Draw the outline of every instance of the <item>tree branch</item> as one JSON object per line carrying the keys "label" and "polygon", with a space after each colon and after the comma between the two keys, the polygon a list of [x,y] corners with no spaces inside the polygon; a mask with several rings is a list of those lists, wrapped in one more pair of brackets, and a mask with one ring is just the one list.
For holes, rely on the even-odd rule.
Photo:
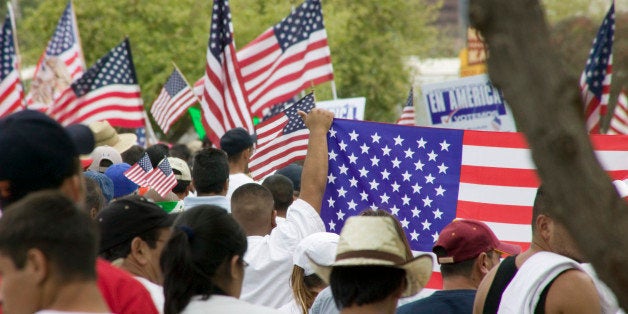
{"label": "tree branch", "polygon": [[560,206],[552,209],[552,215],[565,224],[583,252],[590,260],[599,276],[615,293],[622,307],[628,309],[628,274],[625,270],[628,258],[628,206],[620,199],[606,174],[595,157],[582,117],[583,106],[579,96],[577,79],[566,75],[550,42],[548,29],[541,6],[537,0],[504,1],[500,0],[471,0],[470,9],[472,25],[483,33],[489,51],[488,68],[491,81],[503,91],[505,98],[512,109],[518,126],[526,135],[540,177],[549,194]]}

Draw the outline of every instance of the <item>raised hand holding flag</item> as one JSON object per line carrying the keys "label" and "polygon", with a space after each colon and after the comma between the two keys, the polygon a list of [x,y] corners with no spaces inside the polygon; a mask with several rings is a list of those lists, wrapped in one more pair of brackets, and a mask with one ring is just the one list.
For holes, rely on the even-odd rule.
{"label": "raised hand holding flag", "polygon": [[257,140],[257,144],[256,151],[251,158],[249,165],[249,169],[254,180],[259,180],[276,170],[284,167],[295,161],[305,158],[307,151],[309,132],[302,119],[298,114],[298,110],[309,113],[315,106],[313,93],[310,93],[294,104],[273,117],[260,123],[256,126]]}

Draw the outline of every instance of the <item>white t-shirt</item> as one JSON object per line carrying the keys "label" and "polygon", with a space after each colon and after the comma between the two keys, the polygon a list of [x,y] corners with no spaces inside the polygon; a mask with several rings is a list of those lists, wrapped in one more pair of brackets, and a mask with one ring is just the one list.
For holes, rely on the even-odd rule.
{"label": "white t-shirt", "polygon": [[255,181],[249,176],[243,173],[239,173],[235,174],[230,174],[229,177],[229,184],[226,196],[228,200],[230,200],[233,193],[237,188],[247,183],[255,183]]}
{"label": "white t-shirt", "polygon": [[255,304],[278,308],[286,304],[292,300],[292,293],[289,282],[293,266],[293,255],[300,240],[313,233],[326,231],[321,217],[312,206],[301,199],[297,199],[288,209],[286,220],[273,229],[270,235],[262,236],[247,236],[248,248],[243,259],[250,264],[246,269],[240,299]]}
{"label": "white t-shirt", "polygon": [[217,314],[244,314],[248,313],[263,314],[279,314],[280,312],[274,309],[251,304],[248,303],[230,296],[216,295],[211,295],[208,300],[204,300],[199,296],[193,297],[181,314],[204,314],[208,313]]}
{"label": "white t-shirt", "polygon": [[146,289],[149,293],[159,313],[164,313],[164,305],[165,299],[163,289],[163,287],[154,283],[147,279],[139,276],[134,276],[134,278],[138,280]]}
{"label": "white t-shirt", "polygon": [[297,305],[295,300],[293,298],[291,301],[278,309],[281,312],[285,314],[300,314],[302,313],[301,308]]}

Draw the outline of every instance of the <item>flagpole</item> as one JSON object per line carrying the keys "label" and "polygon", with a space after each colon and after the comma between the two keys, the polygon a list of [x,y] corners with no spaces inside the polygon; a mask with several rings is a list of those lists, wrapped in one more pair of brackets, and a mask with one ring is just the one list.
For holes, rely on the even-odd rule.
{"label": "flagpole", "polygon": [[332,95],[334,100],[338,99],[337,98],[337,94],[336,89],[335,80],[333,80],[331,81]]}
{"label": "flagpole", "polygon": [[[15,15],[13,11],[13,7],[10,1],[7,1],[7,6],[10,17],[13,36],[14,46],[17,60],[16,61],[16,68],[19,79],[19,84],[22,85],[22,93],[26,92],[25,91],[20,68],[21,68],[21,56],[19,51],[19,47],[17,39],[17,33],[16,28]],[[22,108],[26,108],[25,97],[21,97]]]}
{"label": "flagpole", "polygon": [[152,141],[155,145],[158,141],[151,123],[146,112],[146,110],[143,110],[143,114],[145,122],[145,124],[147,147],[151,146],[148,144]]}
{"label": "flagpole", "polygon": [[83,69],[86,69],[86,65],[82,49],[82,44],[81,42],[79,30],[74,7],[73,0],[70,0],[70,3],[72,11],[72,18],[74,26],[74,34],[76,37],[76,41],[80,49],[78,50],[79,52],[79,57],[82,62]]}

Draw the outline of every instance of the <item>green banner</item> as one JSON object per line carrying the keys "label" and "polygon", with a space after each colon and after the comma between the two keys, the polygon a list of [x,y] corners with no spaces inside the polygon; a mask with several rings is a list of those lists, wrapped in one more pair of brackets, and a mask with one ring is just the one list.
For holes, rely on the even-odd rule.
{"label": "green banner", "polygon": [[203,126],[201,113],[200,109],[193,107],[189,107],[188,111],[191,117],[195,130],[199,136],[199,140],[202,140],[206,135],[206,131],[205,131]]}

